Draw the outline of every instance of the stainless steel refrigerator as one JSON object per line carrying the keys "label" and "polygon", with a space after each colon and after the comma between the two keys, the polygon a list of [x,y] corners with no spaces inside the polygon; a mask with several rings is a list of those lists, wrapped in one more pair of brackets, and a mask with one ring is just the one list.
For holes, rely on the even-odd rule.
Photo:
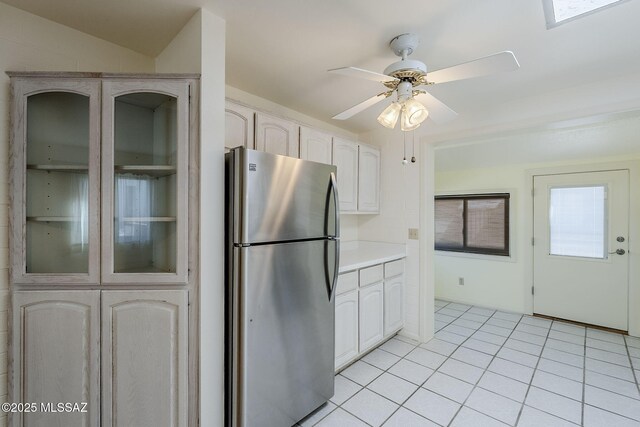
{"label": "stainless steel refrigerator", "polygon": [[226,425],[236,427],[284,427],[291,426],[331,398],[334,392],[334,294],[339,262],[339,209],[334,166],[241,148],[236,148],[226,155],[226,395]]}

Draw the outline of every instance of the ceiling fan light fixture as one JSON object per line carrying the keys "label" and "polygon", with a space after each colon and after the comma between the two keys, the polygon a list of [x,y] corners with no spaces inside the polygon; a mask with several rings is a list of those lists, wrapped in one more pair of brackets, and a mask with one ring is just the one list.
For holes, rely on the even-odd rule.
{"label": "ceiling fan light fixture", "polygon": [[390,129],[394,128],[397,122],[401,112],[402,108],[401,104],[397,102],[393,102],[378,116],[377,121],[382,125]]}
{"label": "ceiling fan light fixture", "polygon": [[417,129],[420,125],[422,123],[412,123],[409,119],[409,117],[405,111],[403,111],[401,115],[400,125],[401,129],[401,131],[405,132],[410,131]]}
{"label": "ceiling fan light fixture", "polygon": [[402,130],[412,130],[416,128],[425,120],[426,120],[429,114],[427,109],[419,102],[415,99],[411,98],[404,103],[402,114],[402,120],[401,122]]}

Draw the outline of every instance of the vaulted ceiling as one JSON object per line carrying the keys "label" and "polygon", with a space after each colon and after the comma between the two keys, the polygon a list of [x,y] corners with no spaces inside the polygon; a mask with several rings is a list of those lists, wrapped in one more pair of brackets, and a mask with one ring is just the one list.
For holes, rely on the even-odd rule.
{"label": "vaulted ceiling", "polygon": [[[381,91],[379,83],[326,74],[327,69],[351,65],[380,72],[396,58],[387,46],[390,39],[399,33],[414,32],[423,40],[413,55],[435,70],[504,50],[513,50],[522,67],[516,72],[433,86],[428,90],[460,114],[456,121],[445,125],[427,122],[422,126],[427,135],[463,133],[471,129],[498,128],[506,121],[523,123],[640,108],[640,26],[636,23],[640,12],[640,0],[631,0],[547,31],[541,0],[518,1],[508,0],[477,1],[467,0],[428,1],[422,0],[400,0],[389,3],[354,0],[303,1],[299,0],[121,0],[99,1],[75,0],[2,0],[9,4],[151,56],[157,55],[199,7],[206,7],[227,20],[226,80],[228,84],[322,120],[330,121],[333,115]],[[381,104],[338,125],[355,132],[363,132],[376,127],[375,117],[387,104]]]}

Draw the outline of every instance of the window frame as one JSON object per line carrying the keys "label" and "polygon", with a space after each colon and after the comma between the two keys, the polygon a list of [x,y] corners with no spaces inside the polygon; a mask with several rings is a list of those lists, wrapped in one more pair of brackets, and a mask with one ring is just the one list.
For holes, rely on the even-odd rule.
{"label": "window frame", "polygon": [[564,24],[601,11],[608,8],[619,5],[629,0],[617,0],[612,3],[602,6],[598,7],[587,12],[584,12],[575,16],[559,21],[556,20],[554,5],[554,0],[542,0],[544,15],[545,13],[546,26],[548,30],[552,29]]}
{"label": "window frame", "polygon": [[[479,255],[486,255],[506,257],[510,257],[510,203],[511,193],[484,193],[482,194],[466,194],[436,195],[434,198],[434,229],[436,224],[435,211],[435,204],[439,200],[462,200],[463,204],[463,214],[462,218],[463,226],[462,230],[463,240],[462,247],[457,247],[438,245],[435,239],[435,229],[434,232],[434,249],[437,251],[474,254]],[[484,199],[504,199],[504,249],[471,247],[467,245],[468,236],[467,235],[467,225],[468,211],[467,206],[469,200],[481,200]]]}

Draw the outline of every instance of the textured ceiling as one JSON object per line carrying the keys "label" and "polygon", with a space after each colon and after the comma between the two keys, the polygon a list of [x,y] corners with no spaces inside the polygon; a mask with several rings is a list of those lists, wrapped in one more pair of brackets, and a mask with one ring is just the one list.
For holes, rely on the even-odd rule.
{"label": "textured ceiling", "polygon": [[[432,86],[428,90],[461,115],[452,123],[444,126],[427,121],[422,129],[435,134],[493,125],[501,120],[523,120],[529,115],[541,114],[554,105],[559,112],[561,104],[569,102],[563,93],[569,89],[597,87],[606,81],[612,88],[621,77],[640,74],[640,28],[636,19],[640,14],[640,1],[628,1],[547,31],[541,0],[444,1],[404,0],[388,3],[354,0],[301,1],[297,0],[127,0],[2,0],[9,4],[154,57],[174,36],[199,7],[206,7],[227,20],[226,80],[228,84],[319,119],[329,121],[333,115],[381,91],[381,84],[326,74],[327,69],[351,65],[379,72],[396,59],[387,46],[389,40],[399,33],[414,32],[423,40],[412,57],[421,60],[434,70],[505,50],[513,50],[522,67],[516,72]],[[600,90],[598,97],[574,99],[563,109],[584,110],[601,105],[613,105],[628,92],[623,89]],[[375,116],[386,106],[384,102],[350,119],[336,124],[354,132],[363,132],[376,127]]]}

